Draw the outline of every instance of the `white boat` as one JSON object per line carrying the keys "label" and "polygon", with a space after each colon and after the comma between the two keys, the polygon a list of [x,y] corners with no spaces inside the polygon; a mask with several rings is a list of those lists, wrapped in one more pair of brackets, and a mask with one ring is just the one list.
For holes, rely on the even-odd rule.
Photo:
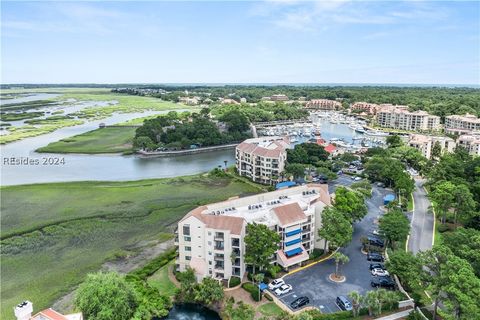
{"label": "white boat", "polygon": [[299,141],[295,138],[290,138],[290,143],[295,143]]}
{"label": "white boat", "polygon": [[366,131],[366,134],[372,136],[388,136],[389,134],[389,133],[378,130],[370,130]]}

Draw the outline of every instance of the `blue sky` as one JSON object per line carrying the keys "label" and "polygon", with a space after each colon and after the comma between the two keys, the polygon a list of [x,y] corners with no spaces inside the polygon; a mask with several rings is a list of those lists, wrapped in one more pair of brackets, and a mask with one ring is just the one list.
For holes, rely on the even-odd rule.
{"label": "blue sky", "polygon": [[1,21],[2,83],[273,83],[398,83],[441,84],[480,84],[480,7],[478,2],[416,1],[284,1],[148,2],[42,2],[2,2]]}

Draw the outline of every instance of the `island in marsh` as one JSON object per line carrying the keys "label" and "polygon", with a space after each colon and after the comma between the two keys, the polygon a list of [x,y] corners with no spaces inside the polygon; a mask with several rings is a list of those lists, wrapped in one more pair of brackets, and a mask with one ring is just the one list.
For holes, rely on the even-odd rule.
{"label": "island in marsh", "polygon": [[[54,301],[68,293],[78,284],[83,281],[86,274],[99,270],[106,261],[126,260],[173,237],[173,229],[177,221],[193,208],[199,205],[224,200],[232,196],[252,194],[261,191],[253,185],[223,175],[206,174],[178,178],[119,182],[77,182],[10,186],[1,188],[2,229],[1,234],[1,319],[10,319],[12,307],[26,299],[34,301],[37,308],[50,307]],[[152,257],[146,257],[145,264]]]}

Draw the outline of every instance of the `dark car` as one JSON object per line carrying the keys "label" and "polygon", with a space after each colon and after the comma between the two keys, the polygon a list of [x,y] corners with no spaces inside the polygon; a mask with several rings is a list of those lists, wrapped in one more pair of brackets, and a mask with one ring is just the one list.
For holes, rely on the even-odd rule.
{"label": "dark car", "polygon": [[368,261],[383,262],[384,260],[383,256],[381,254],[375,253],[368,253],[367,255],[367,259]]}
{"label": "dark car", "polygon": [[377,288],[381,288],[394,289],[395,287],[395,282],[389,277],[376,277],[378,278],[373,278],[371,281],[371,286]]}
{"label": "dark car", "polygon": [[310,302],[308,297],[304,296],[302,296],[293,301],[290,305],[292,309],[297,309],[308,304]]}
{"label": "dark car", "polygon": [[372,263],[374,264],[370,264],[369,269],[372,270],[376,268],[385,269],[384,265],[380,263]]}
{"label": "dark car", "polygon": [[384,242],[381,238],[371,236],[367,238],[367,239],[370,245],[381,247],[384,247]]}

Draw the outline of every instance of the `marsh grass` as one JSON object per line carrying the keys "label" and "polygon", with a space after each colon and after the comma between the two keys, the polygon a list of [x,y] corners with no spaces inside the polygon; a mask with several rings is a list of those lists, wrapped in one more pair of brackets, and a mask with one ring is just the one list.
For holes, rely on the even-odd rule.
{"label": "marsh grass", "polygon": [[229,178],[215,178],[204,175],[198,175],[179,178],[118,182],[80,182],[11,186],[1,188],[2,231],[1,254],[1,293],[2,297],[0,318],[7,319],[12,318],[12,306],[26,299],[33,301],[37,310],[48,307],[58,298],[67,293],[76,285],[81,282],[87,273],[97,271],[107,259],[133,253],[141,248],[140,244],[158,240],[162,241],[170,237],[176,222],[191,209],[199,205],[223,200],[235,195],[250,194],[257,192],[252,186]]}

